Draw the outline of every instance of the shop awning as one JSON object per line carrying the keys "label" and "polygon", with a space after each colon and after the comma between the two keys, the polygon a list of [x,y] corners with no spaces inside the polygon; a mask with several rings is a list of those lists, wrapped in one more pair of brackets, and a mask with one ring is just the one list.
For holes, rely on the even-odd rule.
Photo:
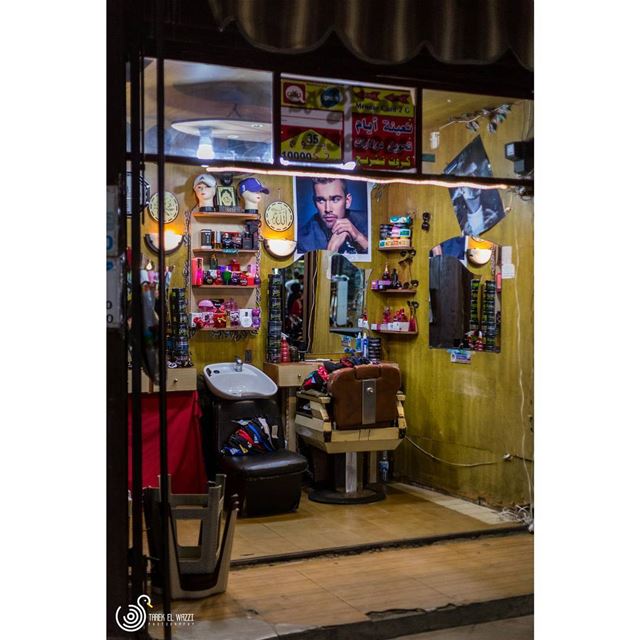
{"label": "shop awning", "polygon": [[209,0],[215,20],[222,31],[231,21],[236,21],[241,32],[253,46],[267,51],[293,54],[311,51],[321,46],[331,33],[335,32],[347,48],[363,60],[377,64],[398,64],[408,61],[425,48],[440,62],[451,64],[488,64],[498,61],[510,48],[524,68],[533,71],[533,0]]}

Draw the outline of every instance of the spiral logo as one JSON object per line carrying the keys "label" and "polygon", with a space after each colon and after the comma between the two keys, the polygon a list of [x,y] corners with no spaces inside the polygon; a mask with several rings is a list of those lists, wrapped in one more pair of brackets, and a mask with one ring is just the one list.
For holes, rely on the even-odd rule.
{"label": "spiral logo", "polygon": [[128,613],[121,615],[122,606],[118,607],[115,616],[116,622],[121,629],[130,632],[135,632],[143,627],[147,618],[147,612],[145,607],[142,603],[146,601],[146,605],[152,608],[151,602],[148,595],[144,594],[137,597],[137,604],[128,604]]}

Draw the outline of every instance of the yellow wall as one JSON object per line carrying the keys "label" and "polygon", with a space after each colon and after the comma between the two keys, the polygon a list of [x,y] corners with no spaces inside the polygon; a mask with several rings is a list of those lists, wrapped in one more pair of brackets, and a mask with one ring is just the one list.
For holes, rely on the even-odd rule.
{"label": "yellow wall", "polygon": [[[392,336],[385,338],[384,358],[400,363],[407,397],[405,405],[409,437],[421,447],[440,458],[455,463],[472,463],[499,460],[498,464],[475,467],[457,467],[434,461],[404,441],[395,454],[395,471],[410,480],[495,505],[530,503],[527,477],[523,461],[502,462],[505,452],[532,458],[533,370],[533,204],[509,192],[501,192],[504,207],[511,207],[505,218],[482,236],[499,244],[512,246],[516,278],[503,281],[502,306],[501,353],[473,353],[471,365],[452,364],[446,350],[428,348],[428,252],[431,247],[460,233],[447,188],[443,187],[396,185],[385,188],[385,205],[389,215],[417,212],[413,241],[417,251],[411,274],[421,282],[415,299],[421,303],[417,313],[419,334],[416,338]],[[505,123],[501,124],[497,135],[481,132],[491,163],[501,167],[504,142],[522,139],[523,119],[521,110],[516,107]],[[435,165],[438,171],[475,137],[459,124],[443,129]],[[394,297],[368,292],[370,317],[379,318],[385,300],[396,308],[403,305]],[[374,251],[373,278],[378,278],[388,257],[390,268],[399,257]],[[422,211],[432,212],[431,231],[420,230]],[[381,220],[373,219],[374,237]],[[532,477],[532,464],[526,463]]]}

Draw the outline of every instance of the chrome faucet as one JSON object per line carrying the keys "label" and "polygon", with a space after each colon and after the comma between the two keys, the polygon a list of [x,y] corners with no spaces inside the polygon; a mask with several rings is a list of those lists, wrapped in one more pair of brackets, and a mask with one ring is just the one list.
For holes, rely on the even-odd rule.
{"label": "chrome faucet", "polygon": [[234,369],[237,373],[242,371],[243,361],[239,356],[235,356],[235,365]]}

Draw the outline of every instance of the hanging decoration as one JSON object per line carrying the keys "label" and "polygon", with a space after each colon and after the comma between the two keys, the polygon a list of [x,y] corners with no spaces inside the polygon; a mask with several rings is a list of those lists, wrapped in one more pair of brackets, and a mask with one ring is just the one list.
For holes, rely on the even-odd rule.
{"label": "hanging decoration", "polygon": [[487,107],[477,111],[463,114],[459,116],[451,117],[448,123],[439,128],[440,130],[454,123],[461,123],[465,124],[466,128],[473,132],[480,131],[480,125],[478,121],[483,118],[487,118],[489,121],[487,124],[487,129],[489,133],[495,133],[499,124],[505,121],[508,114],[511,110],[512,104],[507,103],[491,108]]}

